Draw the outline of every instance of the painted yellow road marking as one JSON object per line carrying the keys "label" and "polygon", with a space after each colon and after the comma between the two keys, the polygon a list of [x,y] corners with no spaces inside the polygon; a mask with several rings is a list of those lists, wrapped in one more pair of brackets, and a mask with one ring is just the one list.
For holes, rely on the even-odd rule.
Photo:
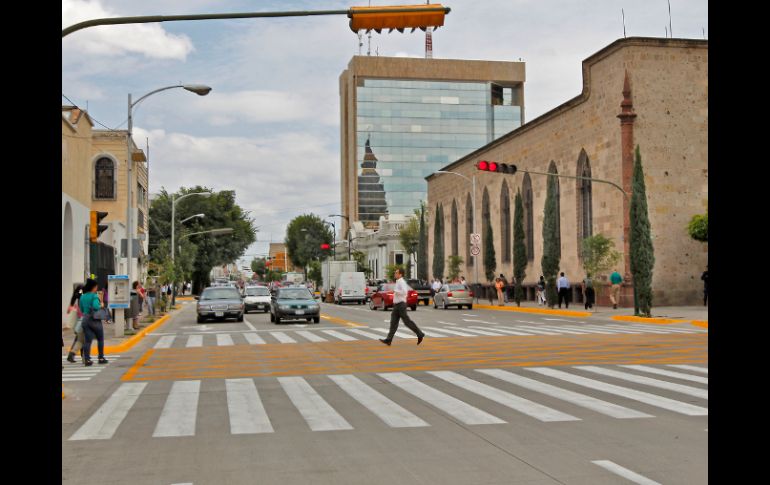
{"label": "painted yellow road marking", "polygon": [[367,326],[354,322],[340,318],[328,315],[322,314],[321,313],[320,318],[328,321],[332,323],[342,324],[348,327],[364,327]]}

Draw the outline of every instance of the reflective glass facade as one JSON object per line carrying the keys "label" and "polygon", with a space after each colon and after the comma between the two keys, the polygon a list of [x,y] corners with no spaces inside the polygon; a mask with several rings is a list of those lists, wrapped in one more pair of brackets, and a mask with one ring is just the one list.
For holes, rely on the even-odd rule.
{"label": "reflective glass facade", "polygon": [[[388,214],[411,214],[427,196],[427,183],[425,177],[521,125],[520,87],[507,87],[488,82],[466,82],[362,79],[356,89],[357,105],[357,161],[359,180],[359,220],[367,222],[376,221],[382,213],[381,205],[361,204],[363,200],[381,199],[383,190]],[[379,178],[378,183],[361,185],[367,140],[371,151],[376,158],[376,174]],[[370,190],[377,190],[378,194],[370,194]]]}

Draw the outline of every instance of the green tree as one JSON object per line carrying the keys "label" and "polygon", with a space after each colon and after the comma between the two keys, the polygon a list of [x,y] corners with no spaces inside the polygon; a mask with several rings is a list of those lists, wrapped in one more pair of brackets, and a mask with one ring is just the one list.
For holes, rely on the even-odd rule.
{"label": "green tree", "polygon": [[514,299],[519,307],[521,302],[524,297],[522,283],[526,275],[525,271],[528,263],[523,222],[524,212],[522,198],[519,190],[516,193],[514,205],[514,231],[513,254],[513,270],[515,282]]}
{"label": "green tree", "polygon": [[494,245],[492,224],[487,222],[484,237],[484,248],[483,261],[486,279],[491,282],[495,278],[496,266],[496,255]]}
{"label": "green tree", "polygon": [[306,214],[295,217],[287,226],[285,240],[288,256],[295,266],[304,267],[308,265],[311,260],[321,260],[329,257],[332,253],[332,249],[326,250],[321,249],[321,244],[331,244],[333,240],[333,235],[331,231],[319,216],[312,214]]}
{"label": "green tree", "polygon": [[693,239],[702,242],[708,242],[708,213],[701,215],[694,215],[690,221],[687,228],[689,236]]}
{"label": "green tree", "polygon": [[459,277],[460,271],[460,267],[464,262],[462,257],[455,255],[451,255],[447,258],[448,266],[448,277],[452,282]]}
{"label": "green tree", "polygon": [[436,209],[434,228],[434,239],[433,262],[432,269],[434,278],[443,278],[445,261],[444,256],[444,244],[443,235],[444,229],[443,208],[437,204]]}
{"label": "green tree", "polygon": [[419,227],[418,242],[417,257],[416,259],[418,268],[417,273],[418,280],[428,281],[428,268],[427,243],[426,208],[424,201],[421,201],[419,209],[414,212],[419,212]]}
{"label": "green tree", "polygon": [[266,258],[254,258],[250,265],[252,270],[260,279],[264,279],[264,276],[267,270],[266,262]]}
{"label": "green tree", "polygon": [[385,269],[386,271],[386,276],[389,281],[394,281],[395,279],[395,273],[396,269],[400,269],[400,270],[404,275],[405,273],[404,265],[390,264],[392,265],[386,265]]}
{"label": "green tree", "polygon": [[[416,256],[419,244],[419,234],[420,230],[418,218],[413,217],[402,227],[399,233],[399,240],[401,245],[411,258],[411,256]],[[406,274],[408,278],[412,278],[411,269],[411,260],[408,260],[407,265],[407,269],[408,273]]]}
{"label": "green tree", "polygon": [[543,255],[541,259],[542,272],[546,282],[546,299],[550,308],[553,308],[558,299],[556,284],[560,261],[558,226],[558,217],[556,197],[556,176],[548,176],[546,199],[544,209],[544,216],[542,233],[543,239]]}
{"label": "green tree", "polygon": [[356,250],[351,253],[352,258],[357,264],[357,270],[363,272],[364,272],[366,278],[369,278],[374,271],[368,266],[366,259],[366,254],[361,251]]}
{"label": "green tree", "polygon": [[630,264],[639,312],[643,316],[651,317],[652,297],[652,283],[653,269],[655,260],[649,219],[643,170],[639,146],[637,145],[635,152],[635,159],[632,180],[632,195],[630,205]]}
{"label": "green tree", "polygon": [[280,281],[282,277],[282,273],[279,271],[275,271],[271,269],[267,269],[265,274],[264,281],[268,282],[279,281]]}
{"label": "green tree", "polygon": [[614,241],[599,233],[583,239],[581,247],[582,264],[585,271],[588,276],[595,278],[602,273],[607,271],[614,267],[620,260],[621,256],[619,252],[614,249]]}
{"label": "green tree", "polygon": [[323,279],[322,276],[321,262],[317,260],[309,262],[308,279],[316,284],[316,288],[321,288]]}

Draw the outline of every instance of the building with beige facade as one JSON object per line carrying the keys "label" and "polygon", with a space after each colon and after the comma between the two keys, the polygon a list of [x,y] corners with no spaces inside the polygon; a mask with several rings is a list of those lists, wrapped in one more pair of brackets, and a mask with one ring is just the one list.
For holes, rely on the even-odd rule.
{"label": "building with beige facade", "polygon": [[[602,179],[616,183],[630,195],[634,148],[639,145],[644,172],[655,257],[653,280],[653,306],[702,303],[701,274],[707,266],[707,245],[690,239],[686,227],[693,215],[707,212],[708,186],[708,41],[686,39],[623,38],[605,47],[583,61],[583,86],[582,93],[509,133],[442,168],[476,179],[476,225],[481,235],[489,224],[493,228],[497,267],[495,274],[512,275],[513,211],[515,194],[520,190],[524,204],[524,228],[528,259],[524,283],[531,290],[541,273],[542,231],[547,175],[524,173],[520,170]],[[558,177],[558,194],[561,267],[575,289],[584,277],[580,251],[582,238],[600,233],[612,239],[622,257],[617,269],[629,282],[628,203],[619,189],[604,183]],[[460,255],[464,260],[464,276],[472,282],[476,274],[468,240],[473,219],[471,184],[459,177],[447,174],[428,175],[428,205],[432,215],[440,205],[445,218],[444,255]],[[475,165],[482,160],[516,165],[520,171],[513,176],[478,171]],[[625,285],[621,305],[633,306],[632,285]],[[429,260],[433,260],[433,217],[428,233]],[[482,240],[482,254],[477,257],[478,273],[484,281]]]}
{"label": "building with beige facade", "polygon": [[343,222],[339,239],[345,239],[349,223],[360,221],[369,229],[377,229],[381,217],[398,214],[411,215],[425,198],[427,191],[426,176],[521,125],[524,121],[523,87],[525,79],[525,66],[523,62],[514,62],[368,56],[354,56],[339,79],[341,107],[341,190]]}

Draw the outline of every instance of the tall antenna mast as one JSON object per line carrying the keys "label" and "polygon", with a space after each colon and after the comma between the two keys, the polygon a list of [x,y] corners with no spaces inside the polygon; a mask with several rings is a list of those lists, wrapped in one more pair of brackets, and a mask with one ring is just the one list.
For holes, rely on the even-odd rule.
{"label": "tall antenna mast", "polygon": [[[370,56],[371,54],[371,30],[369,30],[368,35],[368,41],[367,56]],[[369,0],[369,7],[371,7],[371,0]]]}
{"label": "tall antenna mast", "polygon": [[[430,59],[433,57],[432,48],[432,27],[426,27],[425,48],[425,58]],[[425,4],[430,4],[429,0],[427,0]]]}
{"label": "tall antenna mast", "polygon": [[361,50],[363,45],[362,38],[362,34],[360,30],[358,33],[357,31],[358,41],[358,53],[359,57],[361,54]]}
{"label": "tall antenna mast", "polygon": [[672,38],[673,38],[673,32],[671,24],[671,15],[670,0],[668,0],[669,19],[669,32]]}
{"label": "tall antenna mast", "polygon": [[621,8],[622,14],[623,30],[624,38],[626,38],[626,29],[625,25],[624,12]]}

